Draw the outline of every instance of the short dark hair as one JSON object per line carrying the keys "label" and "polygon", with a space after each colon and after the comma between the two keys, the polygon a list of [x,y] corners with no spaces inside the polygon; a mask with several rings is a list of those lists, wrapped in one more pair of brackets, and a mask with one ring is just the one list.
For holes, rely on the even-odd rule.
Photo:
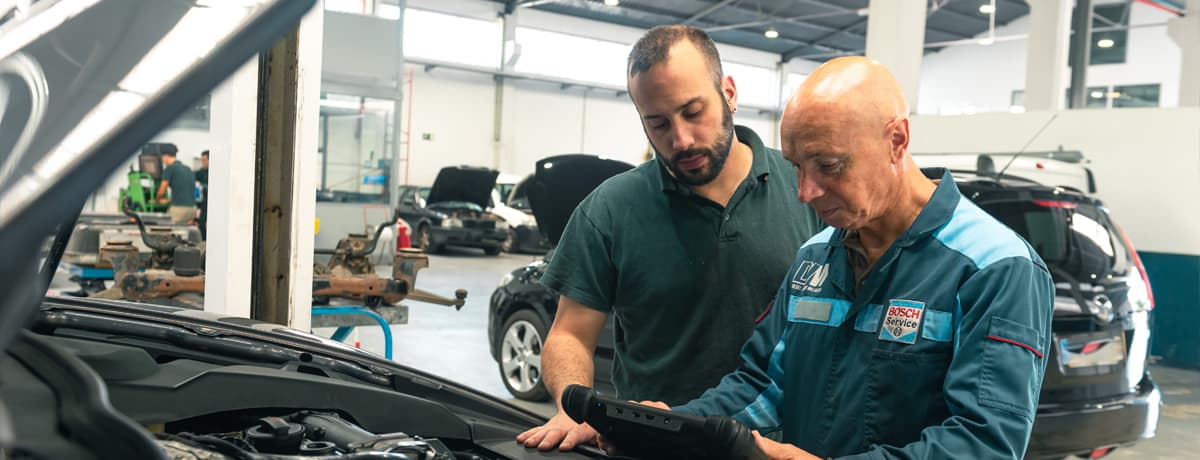
{"label": "short dark hair", "polygon": [[176,157],[176,151],[173,149],[165,149],[159,154],[162,156]]}
{"label": "short dark hair", "polygon": [[707,61],[713,81],[719,89],[723,74],[720,57],[715,44],[706,32],[694,27],[683,25],[667,25],[656,27],[650,30],[635,43],[629,55],[627,64],[628,70],[628,77],[632,78],[658,64],[667,60],[671,47],[680,42],[686,40],[693,44],[701,53]]}
{"label": "short dark hair", "polygon": [[205,157],[209,156],[209,150],[203,150],[200,155],[203,157]]}

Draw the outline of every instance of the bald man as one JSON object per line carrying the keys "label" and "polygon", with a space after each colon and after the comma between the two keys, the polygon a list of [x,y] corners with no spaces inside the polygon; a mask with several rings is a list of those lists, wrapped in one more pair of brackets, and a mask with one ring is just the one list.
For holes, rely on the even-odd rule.
{"label": "bald man", "polygon": [[1049,341],[1054,287],[1045,264],[1024,240],[961,195],[947,170],[919,170],[908,151],[910,135],[907,107],[899,85],[885,67],[865,58],[845,58],[828,61],[805,81],[788,105],[782,121],[783,155],[793,164],[799,184],[799,200],[812,206],[831,227],[804,243],[777,293],[771,310],[742,349],[743,365],[699,398],[674,410],[705,415],[730,415],[757,431],[782,430],[782,444],[758,436],[758,445],[772,458],[823,458],[902,459],[931,458],[1016,459],[1024,454],[1034,419]]}

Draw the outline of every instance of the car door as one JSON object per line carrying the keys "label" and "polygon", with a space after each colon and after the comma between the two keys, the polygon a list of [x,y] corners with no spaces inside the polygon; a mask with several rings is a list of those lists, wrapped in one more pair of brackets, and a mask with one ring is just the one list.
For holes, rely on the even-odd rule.
{"label": "car door", "polygon": [[400,193],[399,201],[397,209],[397,215],[413,226],[419,225],[425,216],[425,211],[422,205],[422,200],[417,193],[417,189],[410,187],[402,187]]}

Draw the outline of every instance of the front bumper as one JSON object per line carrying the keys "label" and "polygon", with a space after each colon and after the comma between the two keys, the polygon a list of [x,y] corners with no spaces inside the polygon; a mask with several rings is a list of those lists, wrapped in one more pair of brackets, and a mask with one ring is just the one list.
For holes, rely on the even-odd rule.
{"label": "front bumper", "polygon": [[444,245],[480,248],[496,248],[501,246],[507,237],[506,231],[493,229],[446,228],[438,227],[432,233],[432,242],[435,247]]}
{"label": "front bumper", "polygon": [[1148,375],[1143,381],[1138,392],[1119,399],[1110,401],[1055,405],[1040,405],[1026,455],[1027,459],[1059,458],[1069,455],[1081,455],[1086,458],[1090,452],[1098,448],[1128,445],[1155,436],[1161,405],[1161,391]]}

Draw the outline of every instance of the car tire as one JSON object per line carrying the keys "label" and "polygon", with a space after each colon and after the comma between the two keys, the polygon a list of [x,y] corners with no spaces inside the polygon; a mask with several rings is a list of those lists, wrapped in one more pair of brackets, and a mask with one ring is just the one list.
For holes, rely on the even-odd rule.
{"label": "car tire", "polygon": [[502,246],[497,246],[493,247],[488,247],[483,249],[486,255],[493,256],[499,255],[502,251]]}
{"label": "car tire", "polygon": [[548,330],[546,325],[537,313],[529,309],[521,309],[508,316],[498,338],[499,344],[498,368],[500,372],[502,381],[509,392],[518,399],[529,401],[544,401],[549,399],[549,395],[542,381],[541,362],[543,340]]}
{"label": "car tire", "polygon": [[429,224],[424,223],[419,226],[413,240],[409,243],[414,247],[420,249],[423,251],[430,252],[430,247],[432,240],[431,230]]}

